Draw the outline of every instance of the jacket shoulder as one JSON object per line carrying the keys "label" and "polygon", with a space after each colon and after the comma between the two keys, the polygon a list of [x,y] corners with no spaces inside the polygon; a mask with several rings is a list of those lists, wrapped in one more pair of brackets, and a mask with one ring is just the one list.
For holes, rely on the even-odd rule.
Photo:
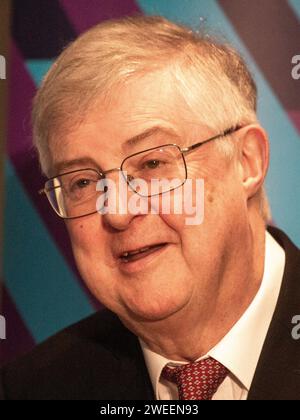
{"label": "jacket shoulder", "polygon": [[[105,391],[104,385],[107,381],[108,375],[117,370],[120,356],[119,352],[121,339],[124,351],[126,355],[126,344],[137,339],[124,327],[116,315],[107,310],[103,310],[62,331],[36,347],[31,353],[4,367],[0,373],[0,398],[5,399],[90,399],[102,397],[99,393],[99,388]],[[98,388],[97,392],[91,388],[96,381]],[[106,397],[104,392],[103,399]]]}

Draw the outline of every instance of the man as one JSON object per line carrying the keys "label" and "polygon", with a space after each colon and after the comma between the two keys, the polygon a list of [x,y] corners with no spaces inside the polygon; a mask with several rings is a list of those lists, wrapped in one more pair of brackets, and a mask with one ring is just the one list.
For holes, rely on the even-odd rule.
{"label": "man", "polygon": [[[7,399],[232,399],[298,399],[300,395],[300,345],[292,337],[292,318],[298,311],[300,263],[300,253],[284,234],[275,228],[266,229],[268,209],[263,187],[269,160],[269,148],[267,134],[257,121],[255,84],[242,59],[233,49],[159,17],[136,17],[102,23],[84,34],[63,52],[46,77],[35,100],[33,115],[34,140],[39,152],[42,169],[49,179],[43,190],[57,214],[65,218],[78,268],[88,287],[107,309],[69,328],[35,349],[31,354],[3,369],[1,374],[2,396]],[[186,185],[192,185],[192,193],[196,192],[196,180],[203,180],[204,217],[201,224],[187,224],[187,212],[163,211],[162,199],[166,194],[177,202]],[[150,199],[157,195],[156,211],[129,211],[123,193],[115,199],[117,211],[108,211],[112,188],[100,186],[103,179],[115,182],[121,172],[127,194],[147,203],[148,210],[155,206]],[[162,186],[158,194],[141,192],[135,183],[140,178],[147,187],[153,179],[176,179],[177,185]]]}

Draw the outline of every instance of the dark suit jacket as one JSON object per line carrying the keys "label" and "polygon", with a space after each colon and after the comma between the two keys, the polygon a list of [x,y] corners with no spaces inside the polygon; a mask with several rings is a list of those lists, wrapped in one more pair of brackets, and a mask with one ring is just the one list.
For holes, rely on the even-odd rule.
{"label": "dark suit jacket", "polygon": [[[23,399],[33,400],[42,399],[65,399],[120,400],[124,399],[141,400],[154,399],[154,394],[138,340],[131,332],[126,329],[115,315],[108,310],[104,310],[67,329],[39,346],[27,356],[2,369],[0,379],[0,394],[2,398],[10,400]],[[256,400],[271,399],[271,400],[292,399],[300,400],[300,341],[293,340],[291,333],[293,326],[291,321],[294,316],[300,313],[300,252],[283,233],[271,227],[270,232],[286,251],[286,265],[279,299],[259,361],[248,399]]]}

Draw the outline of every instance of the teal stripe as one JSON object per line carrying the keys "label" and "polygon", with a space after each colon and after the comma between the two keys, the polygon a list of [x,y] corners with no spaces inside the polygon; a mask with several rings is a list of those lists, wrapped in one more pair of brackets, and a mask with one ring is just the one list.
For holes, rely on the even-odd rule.
{"label": "teal stripe", "polygon": [[138,0],[138,4],[146,14],[158,14],[175,21],[187,24],[197,29],[205,17],[205,25],[212,29],[214,33],[223,34],[243,55],[249,64],[257,82],[259,93],[259,116],[262,124],[269,132],[271,143],[271,162],[266,184],[274,219],[277,225],[284,229],[299,246],[300,244],[300,225],[299,221],[300,207],[300,174],[299,167],[300,145],[299,135],[287,115],[281,104],[238,35],[218,4],[215,0],[172,0],[168,1],[154,0]]}
{"label": "teal stripe", "polygon": [[[288,0],[288,2],[294,11],[295,13],[298,17],[300,20],[300,0]],[[298,52],[299,54],[299,51]]]}
{"label": "teal stripe", "polygon": [[55,60],[43,59],[31,59],[33,60],[28,60],[24,63],[26,63],[26,67],[34,81],[37,87],[41,84],[43,78],[47,72],[50,68],[54,61]]}
{"label": "teal stripe", "polygon": [[85,293],[80,287],[77,280],[58,251],[43,223],[23,189],[8,159],[5,164],[6,188],[5,200],[4,251],[4,276],[7,287],[26,325],[36,341],[40,342],[65,327],[87,316],[94,311]]}

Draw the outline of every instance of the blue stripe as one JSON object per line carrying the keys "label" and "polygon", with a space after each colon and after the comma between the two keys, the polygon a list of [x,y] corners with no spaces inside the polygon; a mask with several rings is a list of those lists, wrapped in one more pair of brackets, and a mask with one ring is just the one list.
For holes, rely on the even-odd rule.
{"label": "blue stripe", "polygon": [[31,204],[18,179],[10,162],[7,160],[5,164],[6,188],[5,203],[4,248],[4,276],[7,287],[26,325],[36,341],[40,342],[65,327],[87,316],[94,311],[85,293],[80,286],[52,241],[41,219]]}
{"label": "blue stripe", "polygon": [[33,60],[28,60],[25,62],[27,70],[28,70],[36,85],[38,87],[41,83],[43,78],[47,72],[50,68],[54,61],[55,60],[45,59],[31,59]]}
{"label": "blue stripe", "polygon": [[[299,221],[300,207],[300,180],[299,167],[300,145],[299,135],[271,88],[245,46],[218,4],[215,0],[174,0],[170,1],[152,0],[138,0],[138,4],[146,14],[156,14],[164,16],[172,20],[189,25],[198,30],[205,17],[205,25],[212,29],[213,33],[222,34],[242,53],[248,63],[257,83],[259,94],[259,117],[262,124],[267,130],[270,136],[271,146],[271,160],[269,172],[266,183],[267,190],[272,209],[273,217],[277,225],[285,230],[298,245],[300,245],[300,225]],[[298,0],[293,2],[298,5]]]}
{"label": "blue stripe", "polygon": [[[296,17],[297,15],[299,20],[300,18],[300,0],[288,0],[288,2],[296,15]],[[294,53],[300,53],[298,52],[300,51],[296,52]]]}

